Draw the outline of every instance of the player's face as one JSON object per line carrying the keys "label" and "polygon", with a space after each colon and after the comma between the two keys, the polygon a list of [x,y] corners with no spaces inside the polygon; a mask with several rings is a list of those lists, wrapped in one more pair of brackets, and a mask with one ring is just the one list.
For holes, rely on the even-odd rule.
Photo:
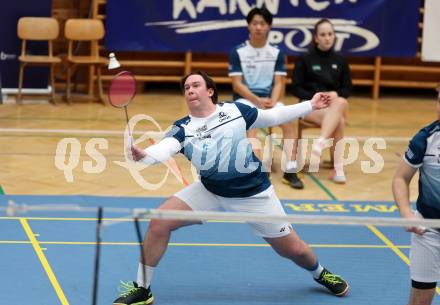
{"label": "player's face", "polygon": [[184,91],[185,99],[187,103],[190,108],[197,107],[206,103],[212,103],[211,98],[213,94],[213,89],[207,89],[205,81],[201,75],[190,75],[186,80],[184,86]]}
{"label": "player's face", "polygon": [[335,41],[335,35],[333,27],[330,23],[326,22],[324,22],[318,26],[317,31],[314,36],[315,42],[318,48],[323,51],[326,51],[332,48]]}
{"label": "player's face", "polygon": [[270,26],[264,19],[261,15],[255,15],[251,21],[248,26],[248,28],[250,35],[251,40],[255,39],[257,40],[266,39],[267,35],[270,30]]}

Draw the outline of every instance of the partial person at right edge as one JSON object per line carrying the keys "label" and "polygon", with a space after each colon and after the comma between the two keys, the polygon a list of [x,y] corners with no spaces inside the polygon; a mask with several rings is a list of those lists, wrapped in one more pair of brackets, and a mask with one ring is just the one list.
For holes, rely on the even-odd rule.
{"label": "partial person at right edge", "polygon": [[[422,129],[413,137],[395,174],[393,181],[393,194],[399,210],[401,217],[409,220],[420,218],[440,219],[440,85],[439,83],[436,107],[437,120]],[[440,279],[440,228],[428,229],[421,227],[406,227],[407,232],[412,232],[411,237],[410,260],[411,290],[408,305],[431,305],[435,294],[437,283]],[[409,193],[411,180],[419,169],[420,174],[418,184],[418,196],[416,206],[416,211],[412,211]]]}
{"label": "partial person at right edge", "polygon": [[302,101],[309,100],[316,92],[329,91],[334,97],[330,106],[326,109],[316,111],[304,117],[304,121],[313,123],[321,127],[320,135],[318,139],[314,144],[312,148],[312,154],[320,157],[323,149],[325,148],[327,140],[333,139],[331,150],[334,162],[334,170],[329,177],[333,182],[341,184],[346,183],[346,178],[343,166],[343,152],[335,150],[336,145],[344,136],[344,131],[348,106],[347,99],[351,91],[352,85],[351,76],[349,66],[345,58],[334,51],[335,35],[333,24],[327,19],[322,19],[315,24],[313,36],[313,42],[310,50],[295,62],[292,79],[292,93]]}

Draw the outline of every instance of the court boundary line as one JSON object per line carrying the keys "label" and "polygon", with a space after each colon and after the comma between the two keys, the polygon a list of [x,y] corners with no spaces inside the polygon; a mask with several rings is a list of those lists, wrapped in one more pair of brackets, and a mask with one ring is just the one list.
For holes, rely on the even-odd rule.
{"label": "court boundary line", "polygon": [[[0,128],[0,133],[28,133],[65,134],[86,134],[103,135],[101,136],[110,135],[117,135],[124,136],[124,130],[104,130],[82,129],[50,129],[34,128],[36,129],[28,128]],[[407,142],[412,138],[406,137],[401,137],[379,136],[374,136],[382,138],[387,141],[394,142]],[[164,132],[146,132],[134,131],[133,134],[142,135],[146,133],[156,137],[160,136],[164,134]],[[369,136],[364,136],[358,135],[349,137],[354,138],[360,141],[364,141],[373,137]],[[302,138],[306,139],[310,139],[317,138],[317,136],[311,135],[306,135]],[[267,131],[263,131],[263,134],[268,135]]]}
{"label": "court boundary line", "polygon": [[[389,245],[389,248],[403,261],[409,266],[410,266],[410,261],[408,257],[384,234],[378,229],[376,227],[372,226],[371,226],[370,230],[372,230],[376,236],[378,236],[385,244]],[[436,287],[436,292],[439,296],[440,294],[440,287]]]}
{"label": "court boundary line", "polygon": [[[268,248],[271,246],[266,243],[184,243],[170,242],[167,246],[180,247],[248,247],[250,248],[255,247]],[[386,245],[358,244],[307,244],[313,248],[332,248],[369,249],[386,249],[390,248]],[[96,242],[92,241],[39,241],[39,245],[96,245]],[[113,246],[138,246],[141,245],[137,242],[101,242],[100,245]],[[29,244],[32,243],[28,241],[12,240],[0,240],[0,244]],[[406,249],[410,247],[409,245],[395,245],[396,248]]]}
{"label": "court boundary line", "polygon": [[62,305],[70,305],[50,265],[39,243],[35,237],[35,235],[32,230],[29,224],[25,218],[20,218],[20,222],[34,249],[52,285]]}

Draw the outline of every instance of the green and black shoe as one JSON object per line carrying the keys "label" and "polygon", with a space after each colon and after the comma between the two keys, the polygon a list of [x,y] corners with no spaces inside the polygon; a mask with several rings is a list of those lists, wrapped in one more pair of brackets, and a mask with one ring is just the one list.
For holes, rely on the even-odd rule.
{"label": "green and black shoe", "polygon": [[320,284],[324,286],[329,290],[335,295],[341,297],[347,294],[349,289],[349,286],[345,280],[341,277],[339,275],[333,274],[331,272],[324,268],[324,269],[321,273],[319,278],[314,280]]}
{"label": "green and black shoe", "polygon": [[113,305],[148,305],[153,303],[154,299],[149,286],[148,289],[142,287],[138,287],[136,282],[121,282],[121,287],[120,285],[121,294],[113,303]]}

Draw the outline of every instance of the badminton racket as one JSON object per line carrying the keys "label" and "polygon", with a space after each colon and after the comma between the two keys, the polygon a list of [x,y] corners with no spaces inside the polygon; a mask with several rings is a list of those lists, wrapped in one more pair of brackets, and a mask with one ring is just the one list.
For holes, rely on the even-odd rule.
{"label": "badminton racket", "polygon": [[[129,122],[129,120],[127,107],[134,97],[136,93],[136,81],[134,76],[131,72],[127,71],[123,71],[114,76],[112,80],[109,87],[108,94],[109,103],[113,106],[117,108],[124,108],[127,125]],[[129,134],[131,139],[131,131],[129,125]]]}

